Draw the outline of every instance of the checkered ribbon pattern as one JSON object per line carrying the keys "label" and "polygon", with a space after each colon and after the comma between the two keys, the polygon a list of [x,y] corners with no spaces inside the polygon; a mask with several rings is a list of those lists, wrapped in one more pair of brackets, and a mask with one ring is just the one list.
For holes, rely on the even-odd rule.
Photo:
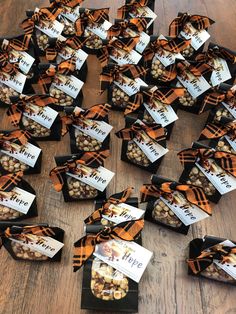
{"label": "checkered ribbon pattern", "polygon": [[128,37],[132,37],[134,36],[130,36],[126,31],[127,28],[133,31],[134,31],[135,35],[134,37],[138,36],[139,34],[147,29],[148,19],[144,18],[130,18],[132,19],[125,20],[121,20],[115,21],[115,23],[109,28],[108,33],[108,37],[109,39],[113,37],[123,36],[127,33]]}
{"label": "checkered ribbon pattern", "polygon": [[59,193],[61,191],[63,187],[65,182],[64,181],[63,175],[68,172],[77,175],[83,175],[83,169],[78,168],[82,165],[83,166],[87,166],[95,170],[100,166],[103,165],[104,161],[109,155],[109,150],[102,150],[98,152],[88,152],[84,153],[77,159],[73,159],[69,160],[62,165],[63,166],[58,166],[56,167],[51,170],[49,175],[52,182],[55,190]]}
{"label": "checkered ribbon pattern", "polygon": [[61,74],[66,76],[72,74],[75,70],[76,66],[76,62],[75,58],[72,58],[62,62],[56,66],[50,66],[45,72],[41,74],[37,83],[37,87],[43,95],[43,93],[48,93],[51,85],[56,78],[57,74]]}
{"label": "checkered ribbon pattern", "polygon": [[202,76],[208,73],[212,72],[213,68],[209,65],[205,63],[202,63],[193,61],[187,62],[189,61],[181,61],[176,64],[176,66],[177,74],[180,76],[184,79],[188,79],[188,72],[192,74],[193,76],[198,77]]}
{"label": "checkered ribbon pattern", "polygon": [[205,16],[197,15],[190,15],[187,13],[182,13],[171,22],[169,26],[169,34],[171,37],[175,37],[179,35],[181,31],[183,31],[186,24],[189,23],[197,30],[199,31],[203,30],[207,28],[215,22],[209,18]]}
{"label": "checkered ribbon pattern", "polygon": [[200,148],[196,149],[190,148],[191,149],[186,149],[178,153],[178,156],[182,165],[185,167],[186,166],[196,164],[194,163],[198,161],[203,167],[207,169],[209,168],[208,159],[212,159],[223,169],[227,172],[228,172],[235,177],[236,177],[236,155],[231,153],[220,151],[216,151],[213,149],[204,148]]}
{"label": "checkered ribbon pattern", "polygon": [[148,125],[144,123],[140,124],[140,123],[136,121],[130,127],[122,129],[114,134],[118,137],[126,141],[127,141],[131,140],[135,138],[139,138],[139,134],[142,130],[143,131],[147,134],[149,138],[158,142],[166,139],[166,129],[162,128],[160,124],[153,123]]}
{"label": "checkered ribbon pattern", "polygon": [[132,193],[133,187],[129,187],[123,191],[112,195],[106,200],[104,202],[101,208],[100,208],[96,210],[89,216],[84,220],[84,223],[89,225],[93,224],[98,221],[101,221],[102,217],[102,215],[107,215],[105,214],[110,213],[109,207],[112,205],[118,205],[122,203],[125,203]]}
{"label": "checkered ribbon pattern", "polygon": [[24,96],[20,98],[17,102],[11,105],[10,106],[7,111],[7,114],[9,118],[11,123],[15,126],[18,126],[22,117],[23,113],[26,112],[30,114],[34,113],[34,106],[39,107],[39,109],[49,105],[54,104],[58,102],[58,99],[51,97],[47,95],[35,95],[31,96]]}
{"label": "checkered ribbon pattern", "polygon": [[0,200],[2,200],[6,197],[8,197],[9,193],[10,192],[20,183],[24,172],[20,171],[12,174],[10,174],[0,176]]}
{"label": "checkered ribbon pattern", "polygon": [[64,6],[68,7],[73,8],[80,5],[84,0],[54,0],[50,5],[50,7],[59,7],[64,8]]}
{"label": "checkered ribbon pattern", "polygon": [[50,227],[36,226],[38,225],[19,227],[20,226],[16,226],[12,225],[14,226],[9,227],[3,232],[0,235],[0,249],[2,245],[5,238],[10,239],[18,240],[27,243],[31,242],[32,236],[37,236],[41,237],[42,236],[47,237],[51,237],[55,235],[54,231]]}
{"label": "checkered ribbon pattern", "polygon": [[83,36],[85,30],[88,25],[93,24],[100,24],[104,23],[104,21],[109,20],[109,8],[102,8],[100,9],[85,9],[82,13],[81,11],[80,16],[75,23],[76,35],[79,36]]}
{"label": "checkered ribbon pattern", "polygon": [[95,235],[89,234],[81,238],[81,239],[74,243],[74,249],[73,264],[74,272],[80,269],[92,255],[94,252],[97,244],[103,243],[113,239],[128,241],[133,241],[138,238],[144,226],[144,219],[140,219],[131,221],[123,222],[112,227],[109,227],[102,230]]}
{"label": "checkered ribbon pattern", "polygon": [[118,7],[117,15],[119,19],[123,19],[127,17],[127,14],[131,13],[136,15],[135,13],[137,12],[138,8],[148,6],[151,1],[152,0],[138,0],[140,1],[135,0],[131,0],[128,4],[126,4],[123,6],[119,8]]}
{"label": "checkered ribbon pattern", "polygon": [[218,244],[214,245],[203,251],[202,250],[200,255],[193,259],[189,259],[188,258],[187,263],[189,267],[194,274],[198,274],[205,270],[216,260],[223,264],[231,264],[236,267],[236,246],[232,247],[226,246],[222,244]]}
{"label": "checkered ribbon pattern", "polygon": [[[69,47],[73,49],[74,50],[78,50],[83,48],[83,47],[89,39],[89,37],[84,37],[74,36],[70,38],[69,38],[64,41],[60,41],[59,39],[56,41],[54,46],[46,48],[46,59],[49,61],[54,61],[60,52],[61,52],[67,47]],[[73,57],[73,56],[74,55],[70,56]]]}
{"label": "checkered ribbon pattern", "polygon": [[18,72],[19,67],[19,63],[18,62],[14,63],[10,63],[9,55],[8,52],[0,52],[0,76],[2,81],[4,81],[6,78],[4,74],[5,73],[8,75],[13,76],[17,74]]}
{"label": "checkered ribbon pattern", "polygon": [[173,181],[169,181],[159,184],[144,184],[140,190],[140,194],[141,202],[146,202],[166,195],[170,198],[172,194],[176,191],[181,193],[184,195],[188,202],[198,207],[211,216],[212,210],[203,188],[187,184],[181,184]]}
{"label": "checkered ribbon pattern", "polygon": [[20,27],[24,30],[25,34],[31,34],[33,33],[35,28],[35,23],[36,25],[39,23],[45,21],[49,22],[48,21],[52,22],[56,20],[59,14],[60,15],[62,13],[62,9],[61,8],[53,7],[49,7],[45,8],[42,8],[37,12],[34,13],[31,18],[28,18],[22,21],[20,25]]}
{"label": "checkered ribbon pattern", "polygon": [[[228,62],[234,64],[236,63],[236,54],[223,47],[214,46],[216,47],[209,48],[206,52],[200,53],[196,56],[195,60],[199,62],[208,63],[212,61],[212,59],[216,59],[219,58],[223,59]],[[215,70],[217,70],[216,68]]]}
{"label": "checkered ribbon pattern", "polygon": [[106,66],[107,65],[109,60],[109,56],[112,55],[119,57],[120,53],[119,50],[123,51],[124,53],[128,53],[132,51],[135,47],[137,44],[139,40],[139,36],[131,38],[125,38],[113,39],[109,41],[100,49],[98,50],[97,55],[102,67]]}
{"label": "checkered ribbon pattern", "polygon": [[5,133],[0,133],[0,148],[8,151],[13,152],[20,146],[22,146],[26,145],[31,137],[30,133],[27,131],[19,130],[16,130]]}
{"label": "checkered ribbon pattern", "polygon": [[19,36],[16,38],[8,39],[8,43],[6,44],[2,43],[1,50],[5,52],[8,52],[12,50],[12,49],[18,51],[26,51],[29,49],[29,45],[31,40],[31,34],[26,34]]}
{"label": "checkered ribbon pattern", "polygon": [[202,131],[200,136],[199,140],[208,139],[215,139],[220,138],[226,135],[227,135],[233,140],[235,140],[236,138],[236,120],[232,121],[231,121],[224,124],[220,123],[208,123]]}
{"label": "checkered ribbon pattern", "polygon": [[71,114],[61,117],[62,125],[62,136],[64,136],[69,130],[69,125],[75,124],[84,127],[87,125],[85,124],[87,119],[92,120],[102,120],[107,117],[110,109],[111,109],[111,105],[110,105],[106,103],[104,104],[98,104],[93,106],[88,109],[81,111],[77,113],[74,112]]}

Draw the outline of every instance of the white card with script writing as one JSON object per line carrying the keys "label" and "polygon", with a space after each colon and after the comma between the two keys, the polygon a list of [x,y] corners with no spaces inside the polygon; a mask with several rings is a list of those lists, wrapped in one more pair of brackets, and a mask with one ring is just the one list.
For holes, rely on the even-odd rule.
{"label": "white card with script writing", "polygon": [[197,50],[210,38],[210,34],[205,30],[204,29],[199,31],[193,27],[191,23],[186,23],[186,27],[188,28],[188,32],[186,33],[185,31],[181,31],[180,34],[181,35],[186,39],[191,39],[191,46],[196,50]]}
{"label": "white card with script writing", "polygon": [[137,220],[143,217],[145,212],[144,210],[138,208],[125,203],[122,203],[118,204],[111,204],[108,209],[106,214],[103,214],[102,217],[114,223],[118,224],[125,221],[136,220]]}
{"label": "white card with script writing", "polygon": [[80,91],[84,84],[84,82],[72,75],[68,76],[65,76],[63,75],[59,77],[62,77],[63,81],[64,82],[60,81],[60,83],[55,83],[55,82],[51,85],[53,85],[57,88],[65,93],[75,99],[78,95]]}
{"label": "white card with script writing", "polygon": [[193,98],[196,98],[202,94],[206,91],[212,87],[210,85],[203,76],[198,77],[194,77],[192,74],[190,78],[183,79],[183,78],[179,76],[177,77],[184,87],[186,88]]}
{"label": "white card with script writing", "polygon": [[159,102],[155,102],[155,108],[153,105],[152,107],[150,103],[145,103],[143,104],[145,108],[155,122],[161,124],[162,127],[165,127],[179,119],[175,112],[173,108],[169,105],[162,104]]}
{"label": "white card with script writing", "polygon": [[26,80],[27,76],[23,74],[18,71],[14,76],[10,76],[9,74],[5,72],[1,72],[0,77],[0,82],[4,84],[13,89],[19,93],[22,93]]}
{"label": "white card with script writing", "polygon": [[38,123],[46,128],[50,129],[51,127],[58,115],[58,112],[47,106],[39,108],[38,113],[34,112],[31,114],[24,112],[23,115],[29,118]]}
{"label": "white card with script writing", "polygon": [[228,80],[232,77],[228,67],[227,63],[224,59],[220,58],[217,58],[215,61],[216,65],[215,63],[216,70],[213,70],[213,71],[211,75],[211,82],[213,87],[214,87]]}
{"label": "white card with script writing", "polygon": [[87,26],[87,28],[86,29],[92,32],[96,35],[102,39],[106,39],[107,37],[107,32],[112,25],[112,23],[106,20],[101,24],[95,23],[94,22],[91,26]]}
{"label": "white card with script writing", "polygon": [[121,74],[121,81],[114,81],[115,86],[116,85],[122,90],[129,96],[131,96],[139,92],[141,86],[148,86],[141,78],[131,79],[126,76]]}

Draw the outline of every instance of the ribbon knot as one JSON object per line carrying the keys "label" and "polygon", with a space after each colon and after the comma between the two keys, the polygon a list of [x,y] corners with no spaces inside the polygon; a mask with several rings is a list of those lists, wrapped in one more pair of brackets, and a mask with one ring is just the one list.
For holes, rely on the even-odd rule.
{"label": "ribbon knot", "polygon": [[11,174],[8,174],[0,177],[0,200],[4,200],[3,199],[8,197],[13,193],[12,191],[21,181],[23,174],[22,170],[21,172],[20,170],[19,172]]}
{"label": "ribbon knot", "polygon": [[140,1],[135,0],[131,0],[130,2],[119,8],[118,9],[117,13],[118,17],[119,18],[123,19],[126,18],[126,14],[129,13],[131,13],[135,15],[139,15],[139,8],[141,8],[147,6],[150,0],[138,0]]}
{"label": "ribbon knot", "polygon": [[4,134],[5,133],[0,133],[0,146],[1,148],[11,152],[13,152],[20,149],[20,147],[26,145],[31,137],[30,133],[26,131],[19,130],[15,130]]}
{"label": "ribbon knot", "polygon": [[214,61],[214,59],[216,59],[221,58],[233,64],[236,63],[236,55],[231,52],[225,48],[224,47],[220,47],[216,46],[210,48],[205,52],[198,55],[195,60],[199,62],[209,63],[215,70],[219,70],[220,69],[218,63],[217,65],[217,60]]}

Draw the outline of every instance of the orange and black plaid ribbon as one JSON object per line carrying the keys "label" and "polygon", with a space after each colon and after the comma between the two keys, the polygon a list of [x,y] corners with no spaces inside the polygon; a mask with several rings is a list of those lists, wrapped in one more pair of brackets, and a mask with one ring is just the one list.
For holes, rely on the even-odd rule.
{"label": "orange and black plaid ribbon", "polygon": [[236,177],[236,155],[231,153],[220,151],[215,151],[214,149],[210,149],[204,148],[195,149],[189,148],[191,149],[186,149],[178,153],[178,156],[182,165],[185,166],[191,165],[198,161],[203,167],[207,169],[209,168],[208,159],[212,159],[223,169],[227,172],[228,172],[235,177]]}
{"label": "orange and black plaid ribbon", "polygon": [[109,21],[109,8],[102,8],[100,9],[85,9],[82,13],[81,11],[80,16],[75,23],[76,35],[79,36],[83,36],[84,32],[86,28],[89,24],[100,24],[104,23],[105,20]]}
{"label": "orange and black plaid ribbon", "polygon": [[197,77],[204,75],[210,72],[212,72],[213,68],[209,65],[205,63],[196,62],[192,62],[190,63],[186,61],[181,61],[176,64],[176,66],[177,74],[183,78],[183,79],[186,78],[188,79],[188,72],[194,76]]}
{"label": "orange and black plaid ribbon", "polygon": [[177,17],[170,23],[169,30],[169,35],[173,37],[175,37],[179,35],[181,31],[183,31],[185,26],[187,23],[191,23],[191,24],[196,30],[200,31],[207,28],[215,22],[209,18],[205,16],[195,15],[190,15],[187,13],[183,13]]}
{"label": "orange and black plaid ribbon", "polygon": [[78,50],[82,48],[89,39],[89,37],[85,37],[74,36],[64,41],[57,40],[54,47],[50,47],[46,48],[46,58],[48,61],[52,61],[55,60],[59,52],[60,53],[65,48],[68,46],[74,50]]}
{"label": "orange and black plaid ribbon", "polygon": [[20,146],[23,146],[28,143],[28,141],[31,137],[30,133],[26,131],[20,130],[13,130],[15,131],[8,132],[4,134],[5,133],[0,133],[0,148],[5,150],[12,151],[10,152],[15,151],[16,148]]}
{"label": "orange and black plaid ribbon", "polygon": [[47,93],[57,74],[68,75],[69,75],[75,71],[76,66],[76,62],[75,58],[72,58],[62,62],[55,67],[55,66],[50,67],[45,71],[46,72],[41,74],[37,83],[37,86],[41,93]]}
{"label": "orange and black plaid ribbon", "polygon": [[34,95],[32,96],[27,96],[21,97],[17,103],[13,104],[8,108],[7,113],[8,116],[11,122],[14,126],[18,126],[23,114],[23,112],[26,112],[30,114],[33,113],[33,109],[29,106],[32,105],[39,107],[44,107],[58,102],[58,99],[51,97],[47,95]]}
{"label": "orange and black plaid ribbon", "polygon": [[212,210],[208,200],[204,192],[204,188],[198,187],[191,185],[186,184],[182,184],[175,182],[168,182],[168,181],[158,185],[156,184],[145,184],[141,187],[140,192],[141,202],[146,202],[154,198],[158,198],[163,195],[163,196],[168,195],[170,196],[172,194],[176,191],[181,193],[184,195],[188,202],[197,206],[208,214],[210,215],[212,214]]}
{"label": "orange and black plaid ribbon", "polygon": [[89,152],[83,153],[81,157],[79,159],[75,159],[69,160],[62,165],[63,166],[58,166],[54,168],[51,170],[49,175],[52,182],[56,191],[59,192],[62,190],[64,184],[64,180],[62,175],[66,173],[67,172],[73,173],[79,175],[83,175],[83,169],[80,169],[80,166],[87,166],[91,168],[95,169],[102,165],[103,165],[104,160],[109,156],[109,150],[102,150],[104,151],[94,152]]}
{"label": "orange and black plaid ribbon", "polygon": [[6,44],[2,43],[1,49],[8,52],[12,50],[13,49],[17,51],[26,51],[29,49],[29,45],[31,40],[31,35],[29,34],[26,34],[19,36],[16,38],[8,39],[8,43]]}
{"label": "orange and black plaid ribbon", "polygon": [[236,264],[236,246],[232,247],[226,246],[222,244],[219,243],[201,252],[201,253],[198,257],[191,259],[187,259],[187,263],[189,267],[194,274],[198,274],[203,271],[205,270],[216,260],[222,263],[223,264],[232,264],[235,268]]}
{"label": "orange and black plaid ribbon", "polygon": [[101,231],[95,235],[90,234],[85,236],[76,242],[74,243],[74,247],[73,266],[75,272],[80,269],[92,255],[95,251],[96,245],[107,241],[116,239],[119,240],[129,241],[133,241],[138,238],[144,226],[144,219],[139,219],[141,220],[136,220],[124,222],[112,227],[106,228]]}
{"label": "orange and black plaid ribbon", "polygon": [[79,111],[78,113],[73,112],[72,114],[65,116],[61,118],[62,124],[62,136],[63,136],[69,131],[68,126],[72,124],[84,126],[85,124],[85,120],[89,119],[90,120],[103,120],[106,116],[107,118],[110,108],[111,110],[111,105],[110,105],[106,103],[105,104],[101,104],[95,105],[90,108],[83,111]]}
{"label": "orange and black plaid ribbon", "polygon": [[62,13],[62,9],[55,7],[56,8],[51,7],[53,8],[47,7],[49,8],[42,8],[38,11],[40,12],[35,12],[31,18],[28,18],[23,21],[20,25],[20,27],[24,29],[26,35],[27,34],[32,34],[34,30],[35,24],[37,24],[41,22],[42,21],[55,21],[58,16],[58,15]]}
{"label": "orange and black plaid ribbon", "polygon": [[0,176],[0,200],[1,200],[9,195],[9,191],[10,193],[20,182],[22,178],[24,172],[20,171],[19,172],[11,174],[3,175],[5,176]]}
{"label": "orange and black plaid ribbon", "polygon": [[50,5],[50,7],[55,7],[55,6],[63,8],[65,6],[72,8],[73,8],[80,5],[84,0],[54,0]]}
{"label": "orange and black plaid ribbon", "polygon": [[[132,19],[124,20],[119,20],[114,22],[116,23],[112,25],[109,29],[107,33],[109,39],[115,37],[121,36],[122,38],[125,34],[128,34],[127,38],[128,37],[135,37],[139,35],[139,34],[147,29],[148,20],[145,18],[130,18]],[[135,36],[130,36],[129,33],[127,33],[126,29],[129,29],[135,32]]]}
{"label": "orange and black plaid ribbon", "polygon": [[2,241],[4,241],[4,238],[11,239],[20,240],[18,241],[23,241],[27,243],[31,241],[31,237],[32,235],[36,236],[40,236],[51,237],[55,235],[54,231],[49,227],[35,226],[36,225],[30,226],[26,226],[22,227],[13,225],[12,227],[8,227],[5,231],[0,234],[0,249],[2,245]]}
{"label": "orange and black plaid ribbon", "polygon": [[231,137],[229,138],[235,139],[236,137],[236,120],[232,121],[231,121],[224,124],[218,123],[208,123],[202,131],[199,139],[201,140],[206,139],[214,139],[219,138],[223,136],[228,135]]}
{"label": "orange and black plaid ribbon", "polygon": [[108,63],[110,54],[115,56],[118,57],[120,56],[120,52],[119,50],[123,51],[125,53],[129,53],[134,49],[137,44],[139,40],[139,37],[134,37],[132,38],[125,38],[113,39],[111,40],[100,49],[98,51],[97,55],[102,67],[106,66]]}
{"label": "orange and black plaid ribbon", "polygon": [[138,8],[148,6],[148,5],[150,2],[150,0],[138,0],[140,1],[135,0],[131,0],[128,4],[126,4],[118,9],[117,11],[117,15],[119,19],[123,19],[127,17],[127,14],[131,13],[132,14],[138,15],[139,14],[134,14],[137,12]]}
{"label": "orange and black plaid ribbon", "polygon": [[1,80],[3,80],[3,82],[6,78],[4,75],[4,73],[9,74],[7,75],[13,76],[17,74],[19,68],[19,64],[18,62],[14,63],[11,63],[9,57],[8,53],[6,52],[0,52],[0,72]]}
{"label": "orange and black plaid ribbon", "polygon": [[96,210],[88,217],[84,220],[84,223],[89,225],[101,220],[102,219],[102,215],[107,215],[105,214],[110,213],[109,207],[111,206],[109,205],[115,205],[123,203],[125,203],[130,196],[132,192],[133,188],[131,187],[130,187],[121,192],[112,195],[103,203],[102,207]]}
{"label": "orange and black plaid ribbon", "polygon": [[[215,47],[210,48],[205,52],[198,54],[195,59],[196,61],[205,63],[209,63],[214,67],[214,64],[212,65],[212,59],[216,59],[219,58],[223,59],[228,62],[234,64],[236,63],[236,55],[231,52],[228,50],[222,47],[215,46]],[[217,68],[214,69],[217,70]]]}
{"label": "orange and black plaid ribbon", "polygon": [[148,125],[142,122],[142,124],[141,124],[137,121],[132,124],[132,126],[128,128],[124,128],[114,134],[118,137],[126,141],[132,140],[134,137],[139,138],[140,132],[144,131],[150,138],[156,141],[161,141],[166,139],[166,129],[162,128],[160,124],[153,123]]}

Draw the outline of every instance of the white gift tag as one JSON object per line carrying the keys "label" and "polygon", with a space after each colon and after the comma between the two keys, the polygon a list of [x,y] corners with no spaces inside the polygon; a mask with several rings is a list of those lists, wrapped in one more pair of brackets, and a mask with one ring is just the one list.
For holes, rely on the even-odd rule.
{"label": "white gift tag", "polygon": [[153,100],[154,104],[153,106],[149,103],[145,103],[143,104],[145,108],[150,115],[156,123],[161,124],[162,127],[164,127],[178,120],[178,117],[175,112],[171,105],[166,105],[161,103],[161,102]]}
{"label": "white gift tag", "polygon": [[43,126],[48,129],[52,128],[51,127],[58,115],[58,112],[47,106],[43,107],[38,108],[38,113],[34,112],[31,114],[24,112],[23,115],[29,118]]}
{"label": "white gift tag", "polygon": [[142,32],[138,35],[140,35],[139,41],[136,46],[137,47],[135,47],[137,51],[141,54],[142,54],[145,49],[148,45],[150,41],[150,36],[144,32]]}
{"label": "white gift tag", "polygon": [[60,14],[65,17],[69,20],[74,23],[80,16],[80,6],[77,6],[74,8],[69,7],[65,5],[63,5],[63,12]]}
{"label": "white gift tag", "polygon": [[136,282],[139,282],[153,254],[153,253],[134,242],[119,240],[110,240],[97,245],[95,249],[94,256],[95,256],[114,268],[121,272]]}
{"label": "white gift tag", "polygon": [[186,27],[188,28],[188,33],[184,32],[186,31],[181,31],[180,34],[186,39],[191,39],[191,46],[196,50],[197,50],[210,38],[210,34],[205,30],[201,30],[199,31],[193,27],[191,23],[186,23]]}
{"label": "white gift tag", "polygon": [[211,82],[213,87],[214,87],[230,79],[231,79],[232,76],[231,76],[227,63],[224,59],[220,58],[217,58],[215,61],[215,67],[217,67],[217,70],[213,70],[211,77]]}
{"label": "white gift tag", "polygon": [[188,200],[184,197],[183,193],[175,192],[171,195],[173,196],[173,200],[171,201],[163,197],[159,197],[175,214],[184,224],[184,225],[188,226],[192,224],[202,220],[209,217],[209,215],[197,206],[188,202]]}
{"label": "white gift tag", "polygon": [[87,184],[100,191],[103,192],[115,174],[109,170],[101,166],[97,168],[91,168],[87,166],[78,165],[77,168],[85,170],[85,174],[77,175],[68,172],[66,174],[86,184]]}
{"label": "white gift tag", "polygon": [[143,217],[145,212],[144,210],[138,208],[125,203],[122,203],[118,204],[111,204],[106,212],[108,213],[102,215],[102,217],[114,223],[118,224],[122,222],[133,220],[137,220]]}
{"label": "white gift tag", "polygon": [[[48,36],[52,38],[58,38],[62,32],[64,27],[64,25],[56,20],[53,21],[43,20],[39,22],[39,23],[43,24],[40,26],[36,24],[35,23],[35,27]],[[41,10],[38,8],[36,8],[34,12],[38,12]]]}
{"label": "white gift tag", "polygon": [[[214,259],[213,261],[217,266],[223,270],[233,278],[236,280],[236,254],[233,254],[230,256],[233,261],[234,259],[234,262],[230,261],[230,259],[227,263],[226,261],[223,265],[219,260]],[[222,245],[230,247],[235,247],[235,244],[229,240],[226,240],[218,244],[221,245],[222,243]]]}
{"label": "white gift tag", "polygon": [[208,159],[208,162],[214,166],[215,171],[209,171],[202,167],[200,164],[196,163],[196,165],[204,174],[219,192],[222,196],[223,195],[236,189],[236,178],[231,175],[232,174],[227,173],[215,163],[212,159]]}
{"label": "white gift tag", "polygon": [[106,39],[107,37],[107,32],[112,25],[112,23],[106,20],[101,24],[95,23],[91,24],[91,26],[87,26],[87,28],[86,29],[92,32],[96,35],[102,39]]}
{"label": "white gift tag", "polygon": [[27,247],[32,250],[40,253],[49,257],[49,258],[53,258],[62,248],[65,245],[61,242],[57,241],[57,240],[50,237],[44,236],[39,236],[31,234],[30,233],[31,239],[26,241],[22,241],[10,238],[11,241],[21,244]]}
{"label": "white gift tag", "polygon": [[18,160],[30,166],[30,167],[34,167],[36,163],[41,152],[41,149],[35,146],[30,143],[26,143],[28,144],[22,145],[20,149],[13,152],[2,150],[0,151],[3,153],[9,156],[13,157]]}
{"label": "white gift tag", "polygon": [[122,79],[118,81],[114,81],[115,86],[116,85],[122,90],[129,96],[131,96],[139,92],[141,86],[148,86],[141,78],[131,79],[126,76],[122,74],[120,74],[121,78]]}
{"label": "white gift tag", "polygon": [[222,103],[226,109],[230,112],[232,116],[236,119],[236,105],[224,102],[222,102]]}
{"label": "white gift tag", "polygon": [[32,204],[36,197],[35,195],[24,190],[20,188],[16,187],[11,191],[12,193],[11,197],[0,199],[0,204],[7,207],[15,210],[24,214],[27,214]]}
{"label": "white gift tag", "polygon": [[157,16],[149,7],[145,6],[146,7],[138,7],[136,8],[136,12],[134,13],[135,12],[130,13],[129,11],[129,15],[134,18],[136,17],[139,18],[139,17],[144,18],[150,18],[150,20],[147,25],[147,28],[150,27],[150,26],[154,21],[157,17]]}
{"label": "white gift tag", "polygon": [[13,89],[19,93],[22,93],[26,80],[27,76],[23,74],[18,71],[15,76],[11,76],[7,73],[3,72],[2,71],[0,77],[3,76],[3,78],[0,78],[0,82],[4,84]]}
{"label": "white gift tag", "polygon": [[67,46],[63,48],[61,52],[58,53],[58,54],[63,60],[67,60],[73,57],[74,58],[76,59],[76,69],[79,70],[81,69],[88,56],[88,54],[84,51],[81,49],[75,50],[71,48],[68,46]]}
{"label": "white gift tag", "polygon": [[190,77],[185,79],[179,76],[177,77],[184,87],[186,88],[193,98],[196,98],[202,94],[206,91],[212,87],[210,85],[203,76],[197,77],[194,76],[188,72],[187,72],[190,76]]}
{"label": "white gift tag", "polygon": [[78,95],[80,91],[84,84],[84,82],[72,75],[67,76],[63,75],[56,75],[56,76],[60,81],[60,83],[55,83],[55,82],[51,85],[53,85],[57,88],[65,93],[75,99]]}
{"label": "white gift tag", "polygon": [[230,145],[233,149],[235,152],[236,150],[236,140],[233,140],[228,136],[226,134],[225,138]]}
{"label": "white gift tag", "polygon": [[120,65],[133,64],[138,64],[138,63],[142,57],[142,55],[137,52],[138,51],[132,50],[129,52],[125,52],[125,51],[121,49],[115,48],[115,55],[110,54],[110,58],[116,62]]}

